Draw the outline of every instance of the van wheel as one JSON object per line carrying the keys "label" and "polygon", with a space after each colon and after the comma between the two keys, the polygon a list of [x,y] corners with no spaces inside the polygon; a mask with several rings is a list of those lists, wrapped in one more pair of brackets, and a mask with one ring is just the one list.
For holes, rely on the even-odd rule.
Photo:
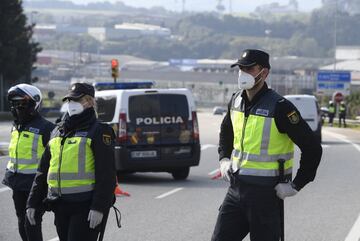
{"label": "van wheel", "polygon": [[188,176],[190,172],[190,167],[186,167],[186,168],[179,169],[175,171],[171,172],[172,175],[175,180],[183,180],[187,179]]}

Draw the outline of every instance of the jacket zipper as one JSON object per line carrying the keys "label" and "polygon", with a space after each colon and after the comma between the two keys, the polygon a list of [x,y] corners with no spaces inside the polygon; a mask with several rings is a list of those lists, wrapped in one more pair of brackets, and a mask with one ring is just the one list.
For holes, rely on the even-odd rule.
{"label": "jacket zipper", "polygon": [[241,146],[241,154],[239,162],[239,166],[240,165],[243,159],[244,151],[243,152],[244,147],[243,145],[245,134],[246,125],[248,118],[249,117],[245,117],[244,119],[242,131]]}
{"label": "jacket zipper", "polygon": [[61,173],[62,157],[64,145],[66,138],[65,136],[63,140],[62,138],[60,149],[59,161],[58,172],[57,178],[58,184],[58,194],[60,198],[61,195],[61,176],[60,178]]}
{"label": "jacket zipper", "polygon": [[14,172],[17,173],[18,167],[18,147],[21,136],[21,130],[20,132],[18,131],[19,134],[18,135],[16,147],[16,153],[15,151],[16,156],[16,159],[14,165]]}

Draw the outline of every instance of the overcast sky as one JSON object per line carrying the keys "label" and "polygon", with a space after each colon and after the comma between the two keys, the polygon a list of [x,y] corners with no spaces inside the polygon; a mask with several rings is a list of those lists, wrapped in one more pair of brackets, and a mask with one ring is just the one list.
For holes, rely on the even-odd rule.
{"label": "overcast sky", "polygon": [[[182,0],[123,0],[121,1],[130,6],[143,7],[162,6],[168,9],[181,11],[182,5]],[[289,0],[258,0],[254,1],[244,0],[232,0],[232,7],[233,11],[238,12],[251,12],[259,5],[266,4],[274,2],[278,2],[282,5],[288,4]],[[217,4],[218,0],[186,0],[185,9],[189,11],[207,11],[214,10]],[[310,11],[321,6],[321,0],[298,0],[300,11]],[[73,0],[73,2],[79,3],[83,3],[96,2],[96,0]],[[227,10],[229,5],[229,0],[222,0],[223,3]],[[119,0],[106,0],[110,2],[115,2]],[[102,0],[100,1],[106,1]]]}

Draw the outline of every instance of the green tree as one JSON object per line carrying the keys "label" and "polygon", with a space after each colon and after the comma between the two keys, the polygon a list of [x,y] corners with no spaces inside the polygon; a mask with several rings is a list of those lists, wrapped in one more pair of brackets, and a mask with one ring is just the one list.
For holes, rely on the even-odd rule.
{"label": "green tree", "polygon": [[348,109],[348,114],[350,118],[355,118],[356,116],[360,116],[360,91],[356,91],[358,92],[351,93],[351,95],[347,97],[346,98],[345,102],[346,102]]}
{"label": "green tree", "polygon": [[34,25],[27,24],[27,19],[23,11],[22,2],[21,0],[1,0],[0,3],[0,82],[0,91],[1,95],[0,102],[0,108],[4,107],[4,102],[7,88],[15,84],[21,82],[31,83],[31,73],[33,69],[33,63],[36,62],[36,54],[41,51],[39,44],[31,40],[33,32]]}

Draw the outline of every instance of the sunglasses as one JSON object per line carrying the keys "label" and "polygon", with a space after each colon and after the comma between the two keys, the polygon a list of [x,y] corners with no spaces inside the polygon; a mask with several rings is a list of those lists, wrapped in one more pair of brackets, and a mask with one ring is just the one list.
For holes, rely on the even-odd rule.
{"label": "sunglasses", "polygon": [[24,99],[25,100],[14,100],[10,101],[11,106],[15,108],[24,108],[29,106],[29,101]]}

